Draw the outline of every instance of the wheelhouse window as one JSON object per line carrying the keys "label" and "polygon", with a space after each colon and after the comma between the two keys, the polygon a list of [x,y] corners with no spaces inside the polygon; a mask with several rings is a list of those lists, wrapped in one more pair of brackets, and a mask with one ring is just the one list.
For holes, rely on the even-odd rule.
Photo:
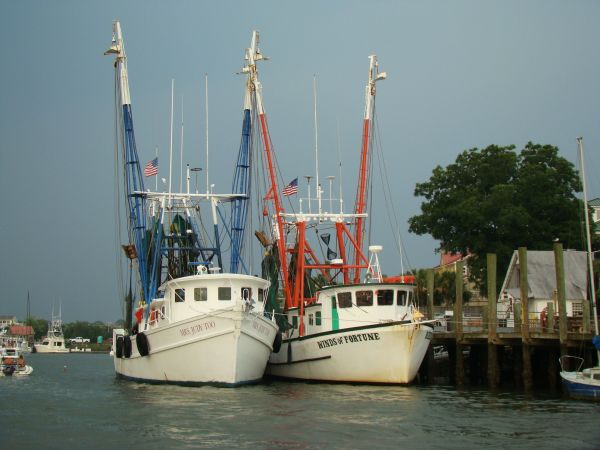
{"label": "wheelhouse window", "polygon": [[405,306],[407,305],[407,301],[409,297],[409,291],[400,290],[398,291],[397,292],[397,305],[401,306]]}
{"label": "wheelhouse window", "polygon": [[207,288],[205,287],[201,287],[199,288],[194,288],[194,300],[197,301],[207,301]]}
{"label": "wheelhouse window", "polygon": [[313,314],[309,314],[309,325],[313,325],[314,323],[314,318]]}
{"label": "wheelhouse window", "polygon": [[219,287],[218,290],[218,300],[221,301],[227,301],[231,300],[231,287]]}
{"label": "wheelhouse window", "polygon": [[378,290],[377,293],[377,305],[380,306],[389,305],[393,305],[393,298],[394,294],[393,290],[389,289],[384,289],[386,290]]}
{"label": "wheelhouse window", "polygon": [[258,291],[258,293],[259,301],[262,302],[264,301],[264,289],[259,288]]}
{"label": "wheelhouse window", "polygon": [[356,295],[356,302],[357,306],[361,307],[368,306],[372,306],[373,304],[373,292],[374,291],[371,290],[367,291],[357,291],[355,295]]}
{"label": "wheelhouse window", "polygon": [[342,292],[337,294],[338,303],[338,307],[341,308],[347,308],[352,306],[352,296],[351,292]]}
{"label": "wheelhouse window", "polygon": [[298,316],[294,316],[293,315],[292,320],[293,329],[297,329],[298,327]]}
{"label": "wheelhouse window", "polygon": [[184,302],[185,300],[185,290],[183,289],[175,289],[175,302]]}
{"label": "wheelhouse window", "polygon": [[244,300],[248,300],[252,298],[252,289],[249,287],[243,287],[242,290],[242,299]]}
{"label": "wheelhouse window", "polygon": [[319,311],[318,310],[315,314],[315,324],[318,326],[322,325],[321,324],[321,312]]}

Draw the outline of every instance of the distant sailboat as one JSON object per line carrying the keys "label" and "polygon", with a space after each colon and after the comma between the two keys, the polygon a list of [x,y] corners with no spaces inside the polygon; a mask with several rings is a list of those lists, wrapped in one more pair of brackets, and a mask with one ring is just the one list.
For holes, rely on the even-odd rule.
{"label": "distant sailboat", "polygon": [[592,312],[594,320],[595,335],[592,341],[596,348],[597,360],[596,366],[581,370],[584,362],[583,358],[567,355],[560,358],[561,367],[567,360],[572,359],[579,361],[579,365],[575,371],[570,371],[562,370],[560,373],[564,386],[569,395],[574,398],[588,399],[600,401],[600,337],[597,312],[596,307],[596,297],[593,267],[593,254],[591,244],[591,236],[584,165],[583,146],[583,141],[581,137],[577,139],[579,151],[585,210],[585,220],[587,241],[588,259]]}

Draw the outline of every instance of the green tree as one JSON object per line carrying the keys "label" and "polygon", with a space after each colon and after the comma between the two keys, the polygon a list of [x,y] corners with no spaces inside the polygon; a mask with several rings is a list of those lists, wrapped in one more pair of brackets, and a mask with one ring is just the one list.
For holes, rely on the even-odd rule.
{"label": "green tree", "polygon": [[26,325],[32,326],[34,333],[34,338],[37,342],[39,340],[44,336],[46,336],[48,329],[48,323],[45,319],[41,319],[31,316],[25,322]]}
{"label": "green tree", "polygon": [[[456,275],[453,271],[434,272],[434,289],[433,302],[435,306],[443,306],[450,308],[454,304],[456,296]],[[419,307],[424,307],[427,303],[427,269],[419,269],[416,273],[416,295]],[[468,290],[467,285],[463,282],[463,301],[466,302],[471,299],[471,294]]]}
{"label": "green tree", "polygon": [[498,283],[501,283],[513,251],[520,246],[538,250],[550,250],[555,239],[561,240],[566,248],[582,248],[581,201],[574,195],[581,191],[578,173],[570,162],[558,155],[558,147],[529,143],[519,153],[515,153],[515,146],[502,146],[491,145],[483,149],[472,148],[461,153],[454,163],[444,168],[437,166],[428,182],[417,183],[414,194],[424,198],[420,214],[409,218],[410,231],[419,235],[428,234],[440,241],[440,251],[474,255],[469,260],[471,276],[481,290],[485,292],[485,275],[486,253],[497,254]]}

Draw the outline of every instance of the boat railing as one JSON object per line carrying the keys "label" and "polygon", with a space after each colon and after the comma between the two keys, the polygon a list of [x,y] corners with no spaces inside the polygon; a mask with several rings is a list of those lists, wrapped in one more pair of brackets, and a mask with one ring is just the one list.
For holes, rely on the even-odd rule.
{"label": "boat railing", "polygon": [[[584,363],[584,359],[580,357],[576,356],[568,355],[562,355],[559,359],[559,363],[562,371],[567,372],[571,371],[580,372],[582,367]],[[571,361],[578,363],[577,368],[574,370],[571,369],[572,366]]]}

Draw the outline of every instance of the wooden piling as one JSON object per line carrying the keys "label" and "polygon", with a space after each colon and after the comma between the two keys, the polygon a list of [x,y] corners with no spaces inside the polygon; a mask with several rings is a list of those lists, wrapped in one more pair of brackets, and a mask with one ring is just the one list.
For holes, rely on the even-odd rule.
{"label": "wooden piling", "polygon": [[[434,317],[433,307],[434,293],[434,273],[433,269],[428,269],[426,272],[427,305],[428,319],[433,319]],[[435,369],[435,359],[433,345],[430,345],[428,349],[427,356],[427,374],[429,383],[433,383],[433,376]]]}
{"label": "wooden piling", "polygon": [[455,325],[456,347],[456,384],[460,387],[464,386],[465,378],[465,370],[463,350],[463,279],[463,262],[459,260],[456,264],[456,271],[455,286],[456,298],[454,306],[453,320]]}
{"label": "wooden piling", "polygon": [[531,354],[530,344],[529,321],[528,292],[529,294],[528,279],[527,256],[527,247],[519,247],[518,251],[519,257],[520,286],[521,306],[521,336],[522,340],[523,386],[525,391],[531,391],[533,384]]}
{"label": "wooden piling", "polygon": [[529,291],[528,284],[527,254],[527,247],[519,247],[518,251],[519,259],[520,284],[521,310],[521,323],[522,337],[523,341],[529,341],[529,319],[528,296]]}
{"label": "wooden piling", "polygon": [[567,323],[566,300],[566,291],[564,270],[563,247],[561,243],[555,243],[554,247],[555,264],[556,276],[559,320],[559,338],[561,346],[561,351],[566,352],[567,334]]}
{"label": "wooden piling", "polygon": [[496,267],[497,261],[495,254],[487,254],[487,289],[488,303],[487,307],[488,313],[483,319],[487,318],[488,344],[487,378],[488,384],[491,388],[497,388],[500,378],[499,373],[497,348],[494,342],[497,337],[497,309],[496,286],[496,275],[497,271]]}

